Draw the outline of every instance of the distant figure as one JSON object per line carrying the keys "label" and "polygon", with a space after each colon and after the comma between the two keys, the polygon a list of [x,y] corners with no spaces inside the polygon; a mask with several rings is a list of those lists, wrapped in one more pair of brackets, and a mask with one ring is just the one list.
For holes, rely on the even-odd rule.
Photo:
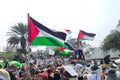
{"label": "distant figure", "polygon": [[100,62],[101,65],[105,64],[104,63],[103,59],[101,59]]}
{"label": "distant figure", "polygon": [[76,58],[83,60],[85,59],[83,53],[82,48],[83,50],[83,45],[81,41],[77,41],[74,46],[76,50],[75,52],[76,54]]}
{"label": "distant figure", "polygon": [[5,58],[7,57],[3,58],[4,64],[4,68],[7,68],[9,64],[9,62],[7,58]]}
{"label": "distant figure", "polygon": [[104,63],[106,64],[110,64],[111,60],[110,59],[110,55],[106,55],[108,56],[104,57]]}
{"label": "distant figure", "polygon": [[104,67],[109,68],[110,66],[111,58],[110,60],[110,55],[108,55],[104,57],[104,61],[105,65]]}

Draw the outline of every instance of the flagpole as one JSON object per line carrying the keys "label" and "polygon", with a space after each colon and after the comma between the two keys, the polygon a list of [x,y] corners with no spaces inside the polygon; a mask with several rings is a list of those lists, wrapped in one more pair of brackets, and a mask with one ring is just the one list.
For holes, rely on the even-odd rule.
{"label": "flagpole", "polygon": [[30,19],[29,12],[27,15],[28,27],[28,38],[27,42],[28,46],[28,53],[31,52],[30,44],[29,39],[29,28],[30,24],[29,26]]}
{"label": "flagpole", "polygon": [[28,26],[28,43],[29,41],[29,19],[30,17],[28,12],[27,16]]}

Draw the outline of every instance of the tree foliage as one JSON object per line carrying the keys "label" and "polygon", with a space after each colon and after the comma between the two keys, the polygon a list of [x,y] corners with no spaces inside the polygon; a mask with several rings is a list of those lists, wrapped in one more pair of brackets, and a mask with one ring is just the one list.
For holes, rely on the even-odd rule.
{"label": "tree foliage", "polygon": [[9,45],[14,47],[17,46],[19,45],[17,44],[20,44],[22,49],[25,49],[26,47],[26,42],[28,29],[27,25],[22,23],[17,23],[17,25],[15,25],[10,28],[10,32],[7,32],[7,36],[9,36],[9,39],[8,37],[7,41]]}
{"label": "tree foliage", "polygon": [[102,49],[105,51],[107,51],[111,49],[120,50],[120,32],[119,31],[115,31],[115,30],[109,34],[104,40],[102,44]]}

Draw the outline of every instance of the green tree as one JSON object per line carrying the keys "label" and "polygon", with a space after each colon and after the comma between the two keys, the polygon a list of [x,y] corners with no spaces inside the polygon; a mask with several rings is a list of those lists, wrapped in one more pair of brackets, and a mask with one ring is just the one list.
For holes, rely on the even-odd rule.
{"label": "green tree", "polygon": [[104,51],[107,51],[111,49],[118,50],[120,50],[120,32],[115,30],[113,30],[104,40],[102,44],[102,46],[101,46]]}
{"label": "green tree", "polygon": [[120,50],[120,27],[119,29],[120,25],[120,21],[119,19],[116,29],[112,30],[110,34],[103,40],[101,47],[104,51],[107,51],[111,49],[118,50]]}
{"label": "green tree", "polygon": [[11,46],[13,47],[18,46],[19,43],[23,51],[24,50],[26,49],[26,42],[27,38],[28,28],[26,24],[21,23],[17,23],[17,24],[13,26],[10,28],[10,32],[7,32],[7,36],[11,36],[7,39],[7,43]]}

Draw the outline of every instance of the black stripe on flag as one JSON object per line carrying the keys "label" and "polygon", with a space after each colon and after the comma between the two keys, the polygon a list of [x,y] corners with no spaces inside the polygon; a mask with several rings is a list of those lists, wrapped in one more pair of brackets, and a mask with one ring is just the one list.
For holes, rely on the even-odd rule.
{"label": "black stripe on flag", "polygon": [[93,37],[97,34],[92,33],[88,33],[82,30],[80,30],[83,34],[87,36]]}
{"label": "black stripe on flag", "polygon": [[66,36],[67,34],[63,32],[58,31],[54,31],[46,27],[40,23],[36,21],[36,20],[31,17],[30,17],[33,22],[37,27],[46,32],[54,36],[63,40],[67,39],[66,38]]}

